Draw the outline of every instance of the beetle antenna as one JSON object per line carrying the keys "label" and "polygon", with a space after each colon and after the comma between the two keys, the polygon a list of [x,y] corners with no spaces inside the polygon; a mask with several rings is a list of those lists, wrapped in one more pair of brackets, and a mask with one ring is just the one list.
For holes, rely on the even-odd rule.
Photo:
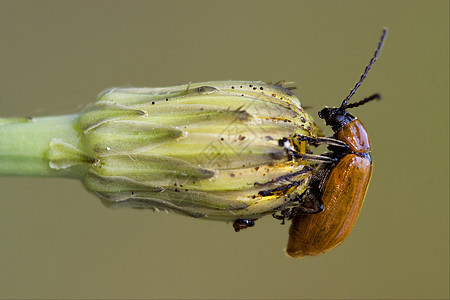
{"label": "beetle antenna", "polygon": [[[349,100],[355,93],[364,80],[372,66],[375,62],[378,57],[382,47],[383,47],[384,41],[386,37],[387,33],[387,29],[385,28],[384,27],[380,41],[374,55],[367,66],[366,67],[364,72],[361,76],[359,81],[356,84],[349,94],[343,101],[341,105],[341,108],[346,107]],[[361,101],[363,101],[367,99],[367,98],[363,100]],[[364,104],[362,103],[363,104],[358,104],[360,105]]]}
{"label": "beetle antenna", "polygon": [[340,107],[341,110],[343,110],[360,106],[365,104],[371,101],[376,99],[377,100],[381,100],[381,95],[377,93],[372,95],[368,97],[367,97],[360,101],[353,103],[348,104]]}

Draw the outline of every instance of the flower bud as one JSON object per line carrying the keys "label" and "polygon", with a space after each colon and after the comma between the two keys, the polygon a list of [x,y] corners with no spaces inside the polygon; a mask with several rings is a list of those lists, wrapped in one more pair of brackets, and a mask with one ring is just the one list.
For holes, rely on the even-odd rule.
{"label": "flower bud", "polygon": [[260,82],[221,81],[200,83],[166,88],[116,88],[107,90],[80,115],[78,125],[84,134],[81,141],[85,162],[90,161],[90,166],[84,177],[85,186],[101,198],[106,205],[116,207],[120,206],[169,210],[197,217],[231,221],[243,218],[254,219],[289,205],[307,188],[313,168],[293,153],[309,153],[309,144],[296,138],[296,135],[316,136],[320,133],[293,93],[280,85],[272,85]]}

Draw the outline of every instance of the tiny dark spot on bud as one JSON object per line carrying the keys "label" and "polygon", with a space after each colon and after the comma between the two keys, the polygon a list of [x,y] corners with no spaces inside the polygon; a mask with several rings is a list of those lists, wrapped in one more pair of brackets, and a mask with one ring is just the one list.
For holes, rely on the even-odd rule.
{"label": "tiny dark spot on bud", "polygon": [[287,143],[288,139],[285,137],[279,140],[278,141],[278,145],[282,147],[282,145],[283,147],[286,141]]}

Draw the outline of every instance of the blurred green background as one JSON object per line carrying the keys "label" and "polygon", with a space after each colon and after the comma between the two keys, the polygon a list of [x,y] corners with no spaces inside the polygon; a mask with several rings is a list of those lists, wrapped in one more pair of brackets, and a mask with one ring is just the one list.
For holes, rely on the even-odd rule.
{"label": "blurred green background", "polygon": [[379,91],[384,100],[353,110],[369,130],[373,145],[374,174],[361,215],[352,234],[342,245],[322,256],[302,259],[288,258],[284,252],[289,229],[270,217],[259,220],[256,227],[236,234],[230,224],[204,221],[176,215],[129,209],[106,209],[97,198],[85,191],[79,182],[65,179],[0,178],[0,298],[336,298],[449,298],[449,1],[6,1],[0,0],[0,117],[39,116],[78,112],[96,97],[101,90],[115,86],[169,86],[183,83],[226,79],[276,81],[283,79],[296,82],[297,95],[314,116],[325,105],[338,105],[355,83],[375,50],[383,27],[389,28],[389,35],[380,58],[353,100],[360,99]]}

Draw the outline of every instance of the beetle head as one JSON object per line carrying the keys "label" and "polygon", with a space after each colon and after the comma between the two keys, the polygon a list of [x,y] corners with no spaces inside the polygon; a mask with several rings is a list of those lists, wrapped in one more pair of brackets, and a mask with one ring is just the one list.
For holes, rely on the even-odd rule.
{"label": "beetle head", "polygon": [[326,124],[327,125],[332,127],[333,131],[337,131],[338,130],[356,118],[344,109],[340,108],[325,108],[318,112],[319,117],[325,120]]}

